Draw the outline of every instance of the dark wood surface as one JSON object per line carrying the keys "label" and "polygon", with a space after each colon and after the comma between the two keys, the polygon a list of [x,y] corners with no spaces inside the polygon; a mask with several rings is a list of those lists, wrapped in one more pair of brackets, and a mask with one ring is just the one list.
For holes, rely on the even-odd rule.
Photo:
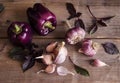
{"label": "dark wood surface", "polygon": [[[23,21],[27,22],[26,9],[31,6],[33,6],[34,3],[39,2],[40,2],[50,9],[57,17],[58,24],[56,30],[48,35],[49,36],[42,37],[44,36],[40,36],[35,33],[34,32],[33,41],[39,45],[43,45],[43,46],[53,41],[57,41],[59,42],[64,41],[64,37],[66,32],[69,28],[64,24],[63,25],[63,21],[65,21],[69,14],[66,10],[65,5],[66,2],[72,2],[77,10],[83,13],[81,17],[85,23],[85,26],[88,27],[91,25],[91,16],[86,7],[86,4],[90,5],[92,12],[98,17],[110,16],[115,15],[115,17],[108,22],[107,21],[108,26],[106,27],[100,27],[96,33],[92,35],[86,34],[86,38],[90,38],[99,43],[110,42],[112,42],[117,45],[117,46],[120,51],[120,9],[120,0],[0,0],[0,3],[3,3],[5,6],[5,10],[1,13],[0,14],[0,83],[51,83],[100,83],[120,83],[120,67],[119,54],[117,55],[110,55],[104,52],[104,50],[101,45],[100,48],[96,55],[93,58],[97,58],[105,62],[111,66],[107,67],[103,67],[97,68],[98,67],[93,67],[86,61],[90,59],[92,58],[87,57],[82,55],[77,52],[77,48],[80,48],[76,46],[65,45],[68,48],[69,54],[68,54],[76,64],[85,68],[90,72],[90,77],[87,77],[76,74],[75,76],[68,75],[63,77],[62,76],[58,76],[57,73],[49,74],[45,73],[37,74],[35,73],[40,70],[41,65],[37,63],[36,63],[34,67],[24,73],[22,72],[21,65],[19,62],[13,60],[8,57],[8,51],[13,47],[9,41],[8,42],[7,33],[7,29],[9,25],[9,24],[6,23],[6,20],[15,21]],[[66,67],[71,71],[76,72],[68,58],[62,65]],[[73,21],[76,19],[74,19],[70,21],[70,22],[73,27]]]}

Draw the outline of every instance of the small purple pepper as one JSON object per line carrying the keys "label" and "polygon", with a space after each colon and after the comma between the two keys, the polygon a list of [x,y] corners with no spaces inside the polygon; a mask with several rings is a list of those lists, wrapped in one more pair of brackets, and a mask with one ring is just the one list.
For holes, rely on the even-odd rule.
{"label": "small purple pepper", "polygon": [[41,4],[40,3],[36,3],[33,7],[34,8],[29,8],[27,9],[27,13],[28,19],[33,29],[37,32],[39,33],[37,34],[44,36],[48,34],[48,33],[53,31],[54,30],[55,30],[57,22],[56,20],[56,16],[48,9]]}
{"label": "small purple pepper", "polygon": [[69,29],[66,34],[66,40],[69,44],[73,44],[73,45],[79,42],[83,39],[84,39],[85,35],[85,33],[84,29],[83,29],[80,27],[75,27],[70,29]]}
{"label": "small purple pepper", "polygon": [[29,26],[30,25],[24,22],[14,22],[8,27],[7,34],[8,32],[8,37],[13,44],[19,46],[26,46],[30,44],[31,44],[32,40],[32,34],[31,27]]}
{"label": "small purple pepper", "polygon": [[82,46],[78,51],[85,54],[86,55],[91,57],[95,55],[96,54],[99,47],[99,44],[95,42],[91,41],[93,40],[87,39],[82,42]]}

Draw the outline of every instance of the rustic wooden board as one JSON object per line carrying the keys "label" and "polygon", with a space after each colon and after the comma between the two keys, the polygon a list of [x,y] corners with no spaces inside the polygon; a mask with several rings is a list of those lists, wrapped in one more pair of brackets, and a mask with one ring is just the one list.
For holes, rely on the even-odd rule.
{"label": "rustic wooden board", "polygon": [[[95,17],[100,17],[111,16],[115,15],[115,17],[111,20],[108,22],[107,21],[108,26],[106,27],[100,27],[97,32],[93,35],[90,36],[88,33],[86,36],[86,37],[91,38],[120,38],[120,33],[119,35],[120,27],[119,29],[120,23],[119,25],[120,20],[119,22],[120,17],[119,13],[120,13],[119,9],[120,7],[118,6],[91,6],[92,12],[97,16]],[[32,6],[34,3],[35,2],[26,3],[22,4],[24,3],[13,2],[15,3],[6,2],[5,4],[4,2],[5,8],[5,9],[0,15],[1,16],[0,21],[1,25],[0,23],[0,34],[1,32],[0,36],[1,38],[5,38],[7,37],[6,30],[7,32],[7,27],[10,25],[6,23],[7,20],[14,21],[23,21],[27,22],[26,10],[27,8]],[[69,15],[66,9],[65,4],[65,3],[61,5],[60,3],[55,3],[57,4],[53,3],[51,6],[49,3],[44,5],[49,8],[52,12],[54,12],[57,18],[58,23],[57,28],[56,30],[47,36],[45,37],[48,38],[64,38],[64,36],[66,32],[68,29],[68,27],[63,23]],[[76,5],[75,8],[76,6],[77,11],[79,11],[83,13],[81,17],[79,18],[83,19],[83,20],[85,24],[87,29],[90,26],[92,21],[90,13],[89,14],[88,10],[84,4],[84,6],[80,6]],[[71,25],[74,26],[74,19],[70,21]],[[41,38],[40,36],[36,35],[34,35],[34,38]],[[64,34],[58,34],[58,32],[62,32]],[[111,36],[108,35],[112,34],[111,35]],[[58,10],[60,11],[57,11]],[[115,11],[117,12],[114,12]]]}
{"label": "rustic wooden board", "polygon": [[[68,75],[63,77],[59,76],[58,76],[56,72],[52,74],[40,73],[42,74],[37,75],[36,72],[41,68],[40,64],[36,63],[36,64],[33,68],[29,70],[24,73],[23,73],[19,62],[13,60],[8,57],[8,51],[13,47],[8,40],[4,39],[0,39],[0,49],[2,48],[4,44],[5,41],[6,45],[2,51],[0,53],[0,82],[3,83],[29,83],[38,83],[36,82],[46,83],[51,82],[56,83],[56,81],[59,83],[63,82],[68,83],[80,83],[78,82],[85,83],[119,83],[120,81],[119,76],[120,78],[120,64],[118,58],[116,58],[120,55],[110,55],[105,53],[102,47],[101,46],[97,54],[93,57],[88,57],[77,52],[78,48],[78,45],[74,46],[66,45],[66,48],[67,46],[69,52],[68,54],[75,63],[76,64],[87,69],[90,73],[90,77],[85,77],[77,74],[74,76]],[[102,67],[98,68],[96,67],[92,67],[87,60],[89,60],[93,58],[98,58],[103,61],[110,65],[109,67]],[[34,39],[33,42],[34,42],[41,46],[41,47],[44,46],[49,43],[53,41],[59,41],[57,42],[65,41],[62,39]],[[94,41],[101,43],[99,44],[106,42],[112,42],[116,44],[117,44],[119,51],[120,49],[120,40],[100,39],[94,39]],[[60,65],[67,67],[70,71],[75,72],[75,71],[72,64],[71,63],[67,57],[67,60],[62,64]],[[58,64],[57,66],[59,66]]]}
{"label": "rustic wooden board", "polygon": [[[7,28],[10,24],[5,22],[8,20],[13,21],[23,21],[28,22],[26,14],[26,10],[28,7],[32,7],[34,3],[41,3],[50,9],[57,17],[58,24],[56,30],[45,37],[44,36],[40,36],[35,33],[34,33],[33,37],[33,41],[42,47],[43,47],[47,44],[53,41],[57,41],[59,42],[64,41],[64,37],[66,32],[69,28],[63,23],[69,15],[65,7],[65,3],[68,2],[72,2],[77,10],[78,11],[83,13],[81,17],[80,17],[85,23],[86,28],[88,28],[91,24],[91,16],[86,7],[86,5],[90,5],[92,12],[96,15],[94,16],[99,17],[110,16],[115,15],[115,17],[111,20],[107,22],[108,26],[106,27],[100,27],[96,33],[92,35],[86,34],[86,38],[91,38],[95,41],[99,43],[112,42],[117,45],[117,46],[120,51],[120,23],[119,25],[120,19],[120,0],[0,0],[0,4],[1,2],[5,6],[5,10],[1,13],[0,14],[0,83],[39,83],[37,82],[46,83],[50,83],[48,82],[55,83],[66,83],[120,83],[120,58],[120,54],[116,55],[110,55],[104,52],[104,50],[101,45],[99,50],[95,56],[93,57],[88,57],[84,55],[77,52],[79,47],[79,44],[74,46],[68,45],[65,46],[68,48],[68,54],[75,63],[79,66],[86,68],[90,73],[90,77],[85,77],[77,74],[74,76],[69,75],[62,77],[57,75],[57,73],[50,74],[42,73],[38,75],[38,74],[35,73],[41,69],[41,64],[37,63],[36,63],[34,67],[24,73],[22,71],[21,67],[21,63],[18,62],[13,60],[8,57],[8,51],[13,47],[7,38]],[[108,67],[104,67],[98,68],[94,67],[89,64],[88,60],[95,58],[94,59],[96,58],[101,60],[105,62],[109,65],[111,65]],[[69,60],[68,57],[64,64],[60,64],[66,67],[71,71],[75,73],[75,71],[72,64]],[[69,22],[72,26],[75,24],[72,22],[76,19],[74,19]],[[56,65],[59,66],[61,65]]]}

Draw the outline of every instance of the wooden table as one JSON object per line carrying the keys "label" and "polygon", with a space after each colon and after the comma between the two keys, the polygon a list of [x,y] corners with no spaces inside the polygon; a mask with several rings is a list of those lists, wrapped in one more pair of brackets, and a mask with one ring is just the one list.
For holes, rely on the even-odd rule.
{"label": "wooden table", "polygon": [[[85,23],[86,27],[90,26],[91,22],[91,16],[86,7],[87,4],[90,5],[92,12],[98,17],[110,16],[115,15],[115,17],[108,22],[108,26],[106,27],[99,27],[98,31],[94,34],[90,36],[88,33],[85,38],[90,38],[99,43],[112,42],[117,45],[117,46],[120,51],[120,4],[120,0],[0,0],[0,3],[4,3],[5,9],[1,14],[0,12],[0,83],[120,83],[120,62],[118,58],[116,58],[120,55],[110,55],[104,52],[104,50],[101,46],[97,54],[93,57],[88,57],[84,56],[77,52],[77,46],[74,46],[66,45],[67,49],[68,47],[69,54],[74,62],[79,66],[86,68],[90,73],[90,77],[87,77],[77,74],[74,76],[69,75],[62,77],[63,76],[58,76],[57,73],[50,74],[42,73],[38,75],[38,74],[35,73],[40,70],[40,64],[36,63],[34,67],[24,73],[23,73],[19,62],[13,60],[8,57],[8,51],[13,47],[9,41],[8,42],[7,34],[6,32],[9,25],[7,23],[6,25],[6,20],[15,21],[22,21],[29,22],[27,21],[26,10],[27,8],[33,6],[34,3],[39,2],[40,2],[50,9],[57,17],[58,25],[56,30],[45,37],[40,36],[36,34],[34,34],[33,38],[33,42],[37,43],[39,45],[43,45],[43,46],[51,42],[52,41],[60,41],[58,42],[64,41],[64,38],[65,32],[69,29],[61,22],[64,21],[69,15],[65,7],[65,3],[68,2],[72,2],[77,10],[83,13],[81,17],[80,17]],[[95,67],[93,67],[86,61],[93,58],[97,58],[105,62],[111,66],[107,67],[99,67],[101,68]],[[75,72],[75,71],[69,59],[67,59],[62,65],[69,69],[70,71]],[[73,27],[73,21],[74,20],[70,21]]]}

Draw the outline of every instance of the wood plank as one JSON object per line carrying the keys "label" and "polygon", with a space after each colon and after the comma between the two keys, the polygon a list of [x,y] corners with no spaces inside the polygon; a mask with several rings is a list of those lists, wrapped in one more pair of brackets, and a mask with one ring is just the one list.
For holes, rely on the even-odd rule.
{"label": "wood plank", "polygon": [[[74,76],[69,75],[62,77],[63,76],[58,76],[56,72],[52,74],[40,73],[42,74],[38,75],[35,73],[41,68],[40,64],[36,63],[36,64],[33,68],[29,70],[24,73],[22,71],[20,65],[20,63],[9,58],[8,57],[8,51],[13,47],[7,39],[0,39],[0,50],[2,46],[3,47],[4,42],[7,42],[7,44],[4,49],[0,53],[0,82],[3,83],[29,83],[38,83],[36,82],[46,83],[51,82],[56,83],[56,81],[59,83],[63,82],[68,83],[80,83],[78,82],[87,83],[107,83],[119,83],[120,79],[119,80],[120,74],[120,64],[117,58],[120,55],[109,55],[105,53],[102,47],[101,46],[97,54],[93,57],[88,57],[81,54],[77,52],[77,49],[79,45],[74,46],[66,45],[67,49],[68,47],[69,54],[68,54],[72,59],[75,63],[76,64],[87,69],[90,73],[90,77],[85,77],[77,74]],[[101,67],[99,68],[93,67],[86,61],[91,59],[93,58],[97,58],[105,62],[111,66],[107,67]],[[52,41],[56,41],[60,42],[64,40],[61,39],[34,39],[33,42],[34,42],[41,46],[41,47],[44,46]],[[117,40],[111,39],[112,40],[106,39],[95,39],[93,40],[100,43],[109,42],[107,41],[112,42],[116,44],[119,50],[120,50],[120,40],[116,39]],[[67,60],[62,64],[60,65],[67,67],[70,71],[75,72],[71,63],[67,57]]]}
{"label": "wood plank", "polygon": [[[92,13],[93,12],[96,16],[97,17],[111,16],[114,15],[116,16],[108,22],[107,21],[108,26],[106,27],[105,28],[103,27],[99,28],[99,29],[95,34],[91,36],[87,34],[86,37],[95,38],[120,38],[120,33],[119,35],[120,27],[119,29],[120,23],[119,25],[120,19],[120,14],[119,16],[120,11],[119,10],[120,6],[91,6]],[[7,37],[6,31],[8,26],[10,25],[8,24],[6,24],[6,20],[15,21],[23,21],[27,22],[26,9],[34,4],[33,2],[29,3],[24,3],[24,4],[16,2],[12,3],[6,2],[8,3],[4,3],[5,7],[5,9],[0,15],[1,19],[0,17],[0,24],[1,22],[0,27],[0,37],[3,38]],[[55,12],[56,18],[57,16],[58,25],[56,30],[47,36],[45,37],[48,38],[64,38],[65,33],[68,29],[66,25],[62,23],[62,22],[66,20],[66,19],[69,15],[65,7],[65,4],[62,4],[62,6],[59,2],[58,4],[53,3],[52,5],[49,4],[45,4],[45,6],[49,8],[54,14]],[[91,24],[91,16],[86,7],[84,6],[75,6],[77,10],[78,11],[79,11],[83,13],[81,17],[79,18],[83,19],[83,20],[85,24],[87,29]],[[70,22],[73,27],[74,22],[73,21],[75,20],[71,20]],[[34,35],[34,38],[42,38],[37,35]],[[57,33],[59,32],[63,33],[61,34]],[[112,34],[111,35],[111,36],[108,35]],[[60,11],[57,11],[58,10]],[[104,31],[103,29],[104,28]]]}
{"label": "wood plank", "polygon": [[52,4],[53,3],[58,3],[63,4],[67,2],[70,2],[76,5],[86,5],[84,4],[93,5],[120,5],[120,1],[118,0],[0,0],[0,2],[22,2],[26,3],[31,2],[35,2],[48,3]]}

